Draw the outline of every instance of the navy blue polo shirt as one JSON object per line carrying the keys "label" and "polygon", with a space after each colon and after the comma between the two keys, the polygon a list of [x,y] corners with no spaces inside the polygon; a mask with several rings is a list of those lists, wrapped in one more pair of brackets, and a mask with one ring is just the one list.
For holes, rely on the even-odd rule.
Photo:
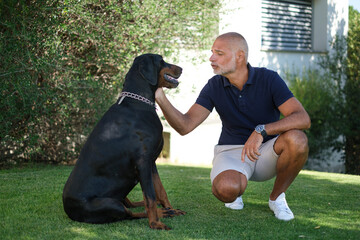
{"label": "navy blue polo shirt", "polygon": [[[220,117],[222,122],[222,130],[218,144],[221,145],[243,145],[254,130],[257,125],[271,123],[279,120],[280,114],[278,107],[293,96],[286,84],[276,72],[263,68],[254,68],[249,64],[247,65],[249,72],[248,79],[241,91],[229,82],[226,77],[219,75],[212,77],[204,87],[197,98],[196,103],[212,111],[214,106]],[[276,136],[269,136],[264,139],[264,142],[274,137]]]}

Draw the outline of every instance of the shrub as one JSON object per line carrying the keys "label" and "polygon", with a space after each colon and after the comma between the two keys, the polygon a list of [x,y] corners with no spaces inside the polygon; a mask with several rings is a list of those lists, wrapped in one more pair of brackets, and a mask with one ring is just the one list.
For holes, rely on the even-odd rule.
{"label": "shrub", "polygon": [[309,141],[309,146],[310,150],[309,154],[310,160],[314,161],[312,163],[308,162],[307,165],[316,165],[329,160],[330,152],[325,150],[333,150],[338,151],[341,147],[343,143],[341,136],[341,132],[337,124],[341,124],[341,113],[339,116],[336,101],[338,101],[337,96],[334,92],[334,83],[332,79],[324,76],[319,70],[313,69],[304,69],[302,73],[292,74],[287,71],[286,76],[289,86],[289,87],[295,96],[302,104],[310,116],[312,124],[310,129],[306,131]]}
{"label": "shrub", "polygon": [[360,111],[359,103],[360,101],[360,83],[359,78],[360,74],[359,65],[360,33],[358,25],[354,26],[350,26],[349,37],[347,38],[337,36],[331,44],[332,51],[319,59],[320,71],[309,69],[305,70],[302,74],[293,75],[288,73],[287,78],[289,82],[289,87],[297,98],[301,101],[308,112],[312,120],[312,127],[307,132],[309,138],[310,156],[314,161],[327,161],[331,152],[325,150],[339,151],[342,157],[345,161],[346,173],[360,174],[360,129],[359,125]]}
{"label": "shrub", "polygon": [[157,53],[166,57],[178,55],[181,48],[188,46],[201,49],[209,45],[217,25],[218,0],[204,1],[127,0],[123,1],[111,0],[100,1],[96,0],[64,0],[60,1],[40,0],[21,0],[19,1],[0,1],[0,89],[1,93],[0,106],[0,164],[21,160],[28,161],[66,162],[76,159],[84,139],[97,121],[115,99],[121,90],[124,77],[135,56],[149,52]]}

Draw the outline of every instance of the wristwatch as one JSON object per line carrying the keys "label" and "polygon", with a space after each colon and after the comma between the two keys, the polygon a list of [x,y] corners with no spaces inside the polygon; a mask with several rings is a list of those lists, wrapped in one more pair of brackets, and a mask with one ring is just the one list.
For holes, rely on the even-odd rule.
{"label": "wristwatch", "polygon": [[267,134],[265,129],[265,125],[258,125],[255,127],[255,131],[263,136],[263,138],[267,137]]}

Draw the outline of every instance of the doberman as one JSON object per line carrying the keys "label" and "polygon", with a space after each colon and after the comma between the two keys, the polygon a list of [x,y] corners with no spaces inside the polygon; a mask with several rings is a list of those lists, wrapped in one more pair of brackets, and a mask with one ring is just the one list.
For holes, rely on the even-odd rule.
{"label": "doberman", "polygon": [[[163,147],[162,125],[156,112],[155,103],[155,92],[158,87],[176,88],[179,83],[176,79],[182,74],[182,69],[175,65],[166,63],[160,55],[152,54],[145,54],[135,58],[132,66],[126,75],[122,93],[116,103],[112,105],[97,124],[89,136],[81,151],[78,159],[65,185],[63,192],[63,204],[65,212],[72,220],[90,223],[108,223],[127,219],[148,218],[150,228],[170,230],[159,218],[185,214],[185,212],[178,209],[173,209],[169,201],[165,190],[160,180],[155,162]],[[144,201],[135,203],[130,202],[126,195],[136,186],[139,181],[144,195]],[[133,213],[127,208],[145,206],[145,213]],[[161,204],[163,208],[158,208],[156,204]]]}

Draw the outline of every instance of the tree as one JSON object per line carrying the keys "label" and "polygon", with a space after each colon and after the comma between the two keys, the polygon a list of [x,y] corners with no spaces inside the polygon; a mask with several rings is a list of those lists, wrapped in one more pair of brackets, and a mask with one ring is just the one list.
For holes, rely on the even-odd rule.
{"label": "tree", "polygon": [[0,1],[0,89],[1,93],[0,106],[0,164],[20,160],[44,161],[53,162],[70,161],[75,159],[85,138],[96,122],[113,101],[121,90],[124,77],[134,58],[138,55],[149,52],[157,53],[166,57],[177,56],[183,48],[207,48],[216,34],[219,4],[217,0],[204,1],[176,0],[102,0],[60,0],[56,1],[44,0]]}
{"label": "tree", "polygon": [[347,80],[344,88],[346,99],[346,125],[348,126],[348,130],[345,134],[346,138],[345,149],[345,165],[347,173],[356,174],[360,175],[360,13],[351,6],[349,9],[349,25],[347,51]]}

